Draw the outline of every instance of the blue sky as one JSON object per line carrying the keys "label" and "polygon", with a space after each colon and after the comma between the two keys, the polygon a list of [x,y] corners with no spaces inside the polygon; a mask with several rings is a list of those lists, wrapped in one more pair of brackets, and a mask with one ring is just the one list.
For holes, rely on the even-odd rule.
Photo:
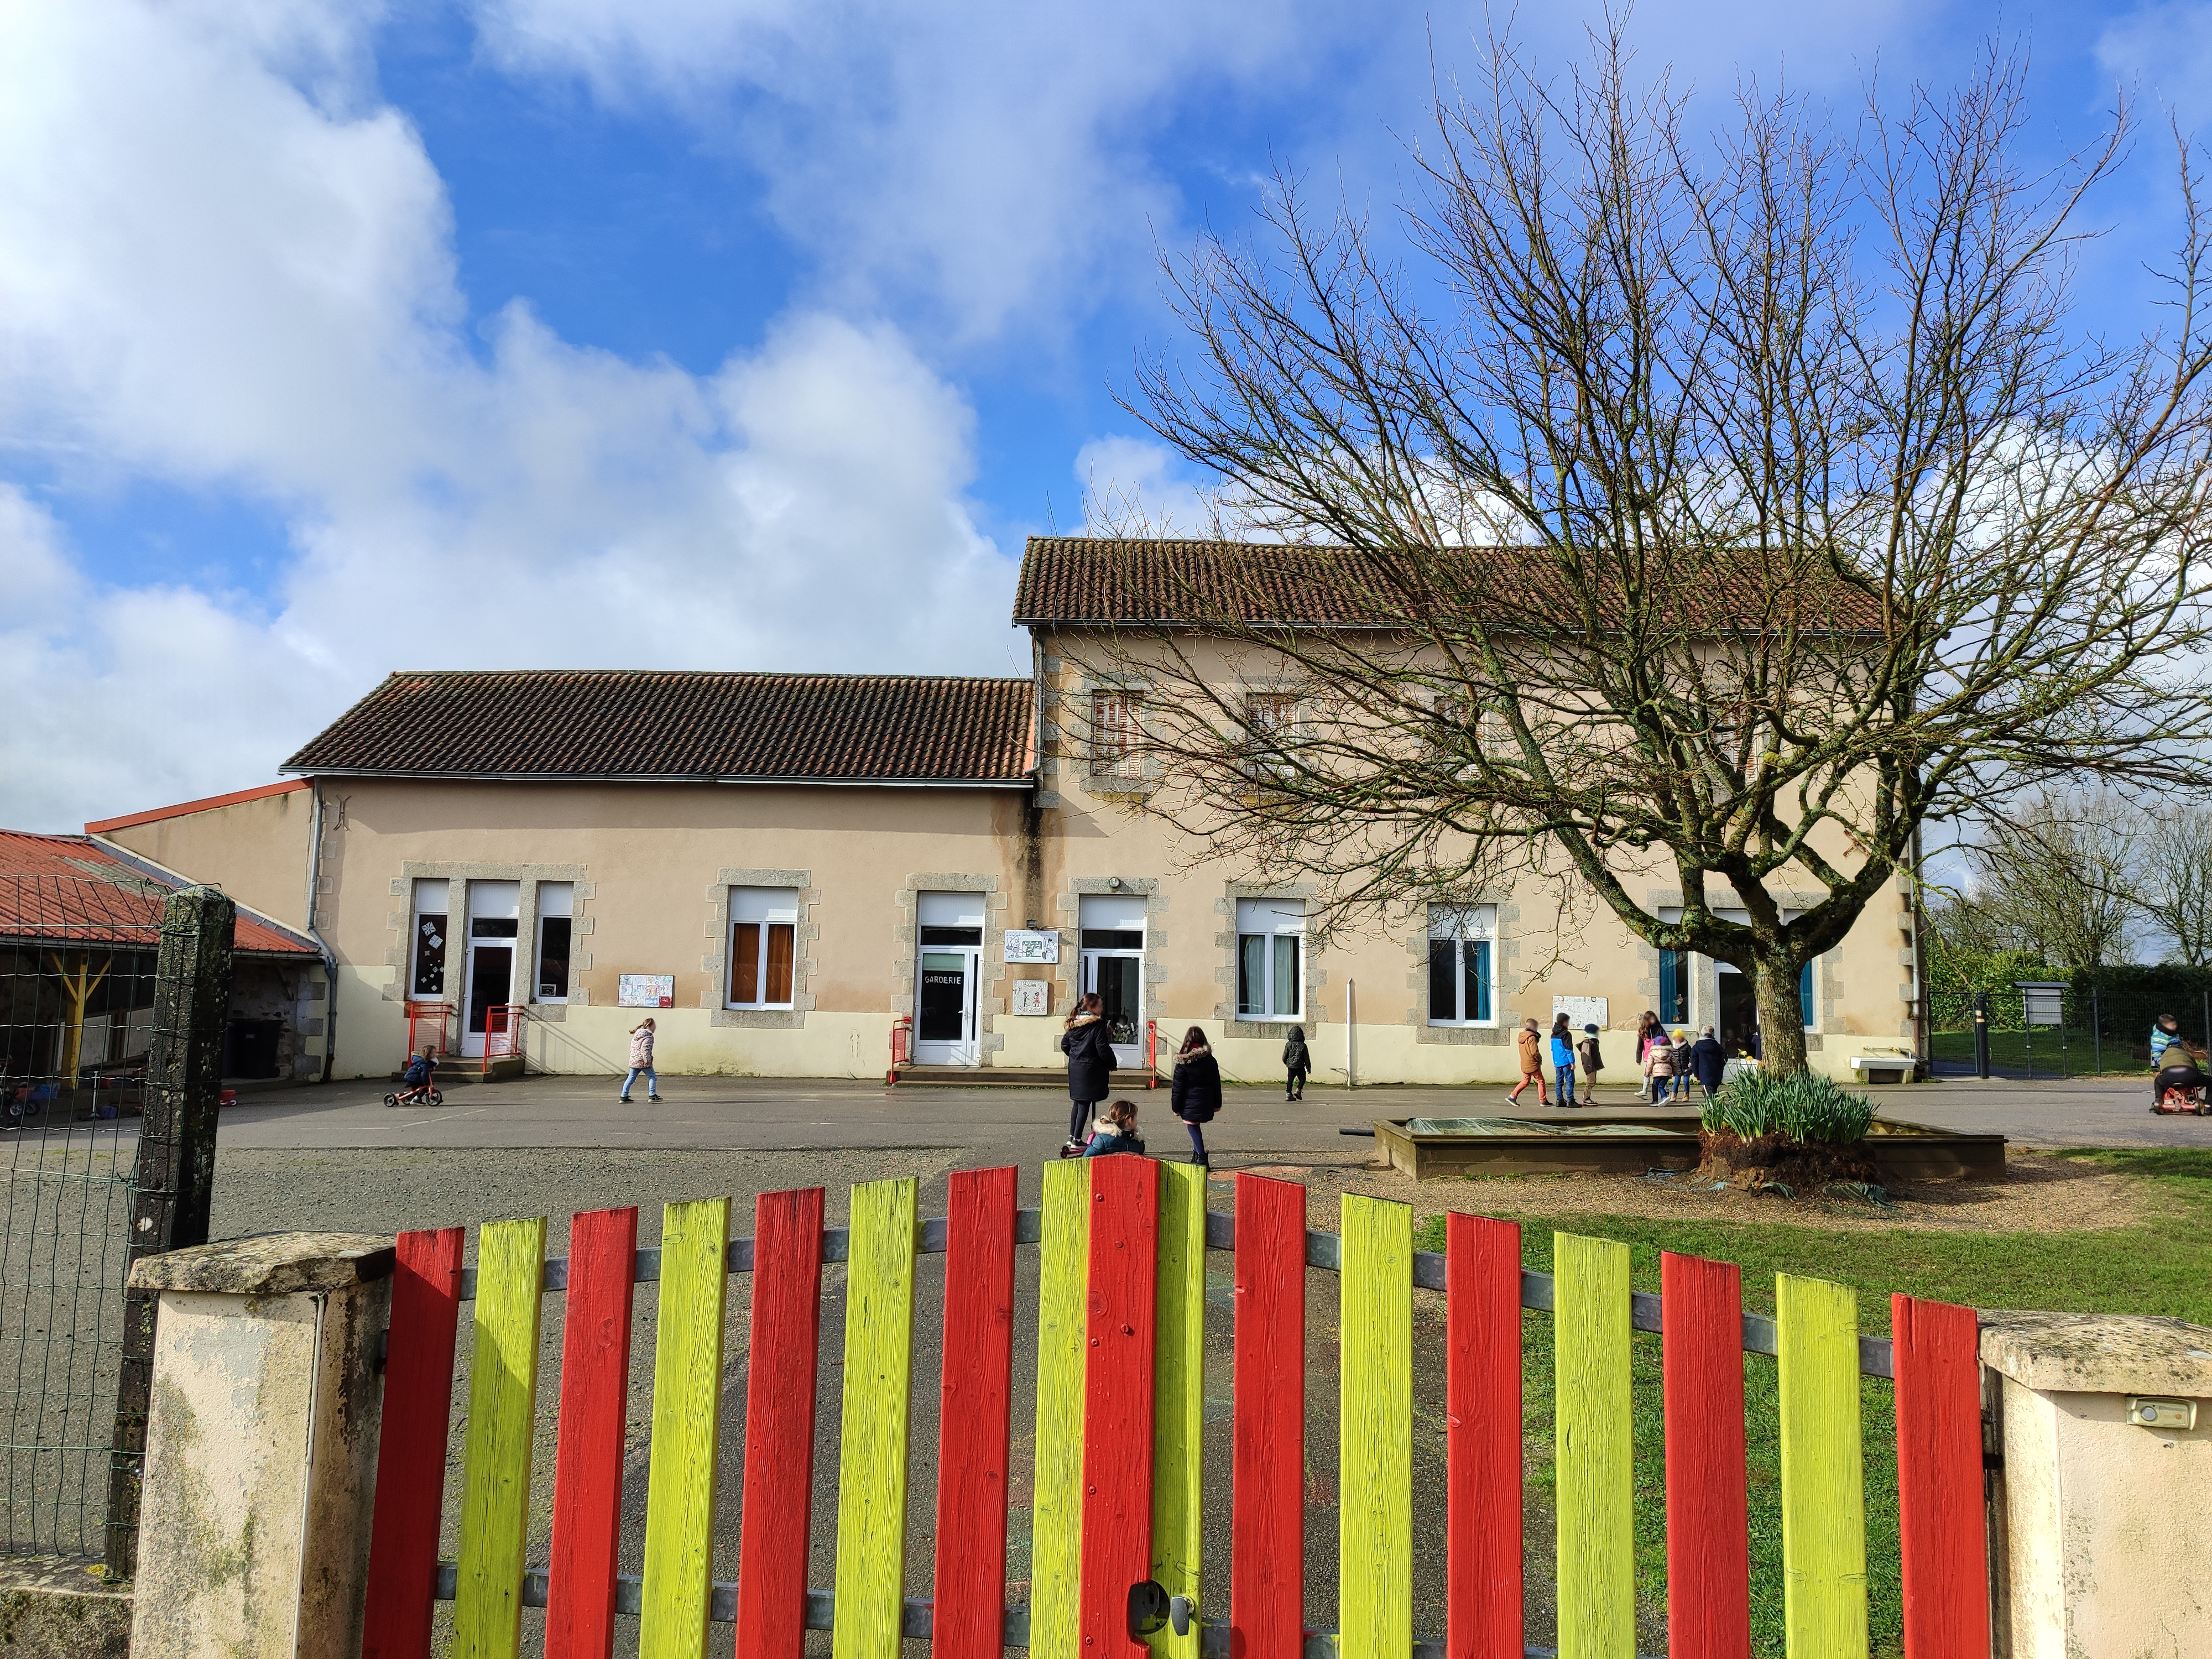
{"label": "blue sky", "polygon": [[[1144,489],[1154,507],[1188,509],[1193,482],[1113,402],[1137,349],[1176,344],[1153,259],[1206,225],[1241,228],[1270,168],[1284,164],[1381,210],[1399,195],[1437,64],[1472,63],[1478,8],[1149,0],[1085,8],[974,0],[897,8],[871,0],[398,0],[383,6],[325,0],[30,0],[13,9],[0,100],[0,824],[43,830],[268,780],[288,751],[394,666],[600,665],[1021,672],[1027,657],[1005,624],[1023,536],[1083,525],[1085,484]],[[2053,153],[2095,134],[2118,83],[2195,125],[2212,81],[2212,7],[2069,6],[2022,14],[1891,0],[1792,6],[1671,0],[1634,14],[1640,58],[1717,104],[1745,73],[1852,106],[1877,66],[1884,86],[1956,79],[1993,27],[2033,51],[2037,143]],[[2141,325],[2142,264],[2172,234],[2161,137],[2148,127],[2134,168],[2097,209],[2111,234],[2083,259],[2087,313],[2109,327]],[[1596,9],[1561,3],[1520,19],[1532,51],[1560,64]]]}

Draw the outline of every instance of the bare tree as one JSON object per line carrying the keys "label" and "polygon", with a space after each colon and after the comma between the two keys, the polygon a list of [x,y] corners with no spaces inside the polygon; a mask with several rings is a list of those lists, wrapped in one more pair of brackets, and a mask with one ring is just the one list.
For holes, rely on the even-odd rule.
{"label": "bare tree", "polygon": [[2177,802],[2150,808],[2138,836],[2136,890],[2142,914],[2172,940],[2176,955],[2189,966],[2203,966],[2212,962],[2212,810]]}
{"label": "bare tree", "polygon": [[1989,827],[1984,841],[1971,854],[1978,877],[1970,906],[1994,924],[1999,937],[2070,969],[2129,960],[2129,929],[2139,908],[2136,816],[2107,795],[2063,796],[2045,794]]}
{"label": "bare tree", "polygon": [[[1799,101],[1747,95],[1711,145],[1692,141],[1680,98],[1631,86],[1618,27],[1580,73],[1548,85],[1495,38],[1475,88],[1438,104],[1420,192],[1402,210],[1409,256],[1348,210],[1316,215],[1287,179],[1264,214],[1261,246],[1212,235],[1168,268],[1193,355],[1141,362],[1129,406],[1237,503],[1241,531],[1304,546],[1129,548],[1123,599],[1075,654],[1148,685],[1141,743],[1156,785],[1146,802],[1219,854],[1318,879],[1333,906],[1462,896],[1531,869],[1617,916],[1643,940],[1750,968],[1771,1065],[1802,1068],[1798,969],[1842,939],[1876,893],[1909,874],[1923,823],[1989,811],[2054,777],[2129,777],[2206,733],[2194,661],[2206,638],[2207,246],[2185,148],[2179,171],[2186,222],[2155,331],[2109,347],[2073,328],[2068,275],[2087,195],[2121,164],[2128,122],[2055,173],[2029,177],[2012,154],[2025,122],[2021,67],[1996,51],[1955,94],[1921,90],[1838,129]],[[1680,921],[1663,921],[1638,898],[1659,878],[1682,895]]]}

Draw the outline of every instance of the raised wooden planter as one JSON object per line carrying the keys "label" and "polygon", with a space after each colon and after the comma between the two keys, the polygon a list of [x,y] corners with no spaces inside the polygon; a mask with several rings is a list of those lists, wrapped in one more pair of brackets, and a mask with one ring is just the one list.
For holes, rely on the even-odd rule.
{"label": "raised wooden planter", "polygon": [[[1374,1121],[1375,1135],[1394,1167],[1418,1180],[1469,1174],[1638,1173],[1652,1169],[1689,1170],[1698,1164],[1698,1116],[1692,1113],[1594,1113],[1571,1123],[1554,1119],[1499,1120],[1528,1123],[1528,1133],[1412,1134],[1406,1119]],[[1877,1116],[1863,1142],[1882,1182],[2002,1178],[2006,1139],[2000,1134],[1963,1133]]]}

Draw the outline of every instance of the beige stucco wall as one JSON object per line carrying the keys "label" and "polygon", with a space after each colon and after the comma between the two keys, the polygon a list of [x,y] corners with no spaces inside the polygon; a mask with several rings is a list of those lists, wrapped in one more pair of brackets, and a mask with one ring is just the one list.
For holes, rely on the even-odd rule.
{"label": "beige stucco wall", "polygon": [[307,855],[311,834],[313,789],[300,789],[104,832],[101,838],[198,881],[216,883],[234,900],[297,929],[307,926]]}
{"label": "beige stucco wall", "polygon": [[[1018,790],[492,783],[326,778],[319,929],[340,958],[336,1075],[384,1075],[397,1066],[405,1042],[404,966],[413,879],[516,880],[521,894],[515,985],[531,987],[537,883],[575,883],[571,1001],[532,1008],[526,1048],[533,1067],[589,1074],[619,1070],[638,1012],[615,1006],[621,974],[673,975],[676,1006],[659,1013],[659,1063],[672,1073],[875,1077],[886,1066],[893,1018],[915,1012],[915,894],[947,887],[981,892],[986,910],[981,1046],[984,1065],[1058,1067],[1060,1023],[1077,987],[1079,904],[1085,892],[1141,896],[1146,907],[1146,1002],[1169,1051],[1188,1024],[1205,1026],[1232,1079],[1278,1079],[1284,1024],[1235,1019],[1235,904],[1239,895],[1295,894],[1212,860],[1090,775],[1060,735],[1060,695],[1083,695],[1080,671],[1048,656],[1038,795]],[[1353,1053],[1361,1081],[1455,1084],[1514,1079],[1513,1030],[1525,1015],[1548,1027],[1555,994],[1607,998],[1610,1078],[1632,1075],[1630,1030],[1657,998],[1657,954],[1589,902],[1562,914],[1557,889],[1527,877],[1481,898],[1498,906],[1496,1017],[1489,1027],[1432,1028],[1426,1018],[1426,915],[1399,913],[1311,943],[1302,1016],[1320,1079],[1340,1080]],[[143,826],[114,839],[289,920],[301,918],[310,797],[303,791]],[[1904,892],[1881,894],[1845,942],[1815,964],[1813,1064],[1847,1078],[1851,1056],[1910,1044],[1911,911]],[[803,896],[793,1009],[787,1012],[724,1009],[726,890],[732,884],[799,888]],[[1061,932],[1058,967],[1004,965],[1002,933],[1030,922]],[[1668,871],[1621,866],[1631,892],[1656,909],[1681,901]],[[1699,961],[1692,973],[1690,1025],[1715,1021],[1712,965]],[[1050,981],[1047,1018],[1010,1013],[1013,980]],[[459,892],[453,899],[456,946],[466,939]],[[1346,1036],[1348,994],[1358,1029]]]}
{"label": "beige stucco wall", "polygon": [[[659,1015],[659,1061],[670,1072],[872,1077],[884,1068],[893,1016],[913,1012],[914,893],[948,885],[983,890],[987,909],[982,1060],[990,1066],[1057,1066],[1060,1020],[1074,992],[1080,898],[1114,883],[1147,904],[1147,1004],[1168,1048],[1189,1023],[1207,1028],[1231,1076],[1257,1081],[1279,1076],[1280,1026],[1234,1019],[1234,900],[1267,889],[1218,866],[1190,866],[1166,830],[1076,784],[1036,817],[1032,849],[1018,792],[667,786],[488,785],[353,780],[329,785],[323,927],[343,961],[339,1073],[388,1072],[404,1043],[400,970],[412,879],[419,876],[523,881],[523,945],[530,939],[533,882],[576,881],[574,997],[566,1007],[539,1007],[527,1027],[533,1066],[581,1073],[618,1070],[637,1012],[613,1006],[621,973],[673,974],[677,1006]],[[1425,918],[1407,915],[1361,937],[1342,933],[1310,953],[1304,1023],[1322,1078],[1345,1071],[1346,990],[1356,998],[1358,1071],[1362,1080],[1443,1083],[1511,1079],[1511,1030],[1523,1013],[1548,1022],[1553,994],[1602,995],[1622,1039],[1614,1065],[1627,1071],[1626,1030],[1656,997],[1656,957],[1608,916],[1596,916],[1555,949],[1556,897],[1539,883],[1525,883],[1498,896],[1499,995],[1492,1028],[1437,1030],[1425,1019]],[[1815,1064],[1846,1075],[1850,1054],[1908,1039],[1903,897],[1886,896],[1844,946],[1817,965]],[[795,1012],[765,1015],[723,1012],[723,894],[733,876],[805,891]],[[1034,921],[1063,933],[1058,968],[1003,965],[1002,929]],[[1049,980],[1051,1015],[1021,1018],[1007,1012],[1012,979]],[[1711,1018],[1707,974],[1692,981],[1692,1024]]]}

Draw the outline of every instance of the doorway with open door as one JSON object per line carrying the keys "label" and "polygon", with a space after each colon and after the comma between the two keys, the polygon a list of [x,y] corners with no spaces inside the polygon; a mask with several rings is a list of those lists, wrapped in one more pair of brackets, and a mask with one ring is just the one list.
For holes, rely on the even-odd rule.
{"label": "doorway with open door", "polygon": [[1145,1055],[1144,959],[1146,939],[1146,899],[1140,895],[1084,895],[1079,901],[1079,972],[1082,994],[1100,996],[1117,1068],[1141,1066]]}
{"label": "doorway with open door", "polygon": [[915,1056],[916,1064],[973,1066],[981,1064],[978,1015],[985,896],[981,893],[924,892],[917,895],[917,958]]}
{"label": "doorway with open door", "polygon": [[462,1051],[467,1056],[483,1056],[486,1051],[488,1033],[504,1042],[512,1012],[514,975],[518,942],[520,887],[519,881],[471,881],[467,884],[468,921]]}

